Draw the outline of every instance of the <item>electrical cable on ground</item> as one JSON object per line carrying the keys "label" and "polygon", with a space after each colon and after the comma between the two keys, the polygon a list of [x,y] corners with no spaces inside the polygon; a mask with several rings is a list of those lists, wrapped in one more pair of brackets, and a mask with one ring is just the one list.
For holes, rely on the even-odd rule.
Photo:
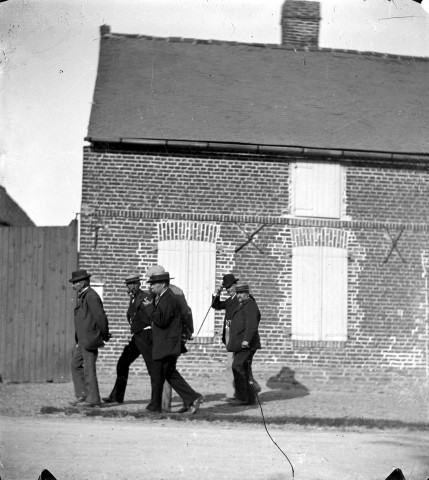
{"label": "electrical cable on ground", "polygon": [[294,468],[289,458],[288,457],[274,440],[270,434],[267,428],[262,406],[257,393],[255,389],[252,381],[249,381],[250,386],[251,386],[259,405],[263,421],[264,427],[269,437],[274,444],[280,451],[285,457],[289,463],[291,467],[292,473],[292,478],[294,478]]}

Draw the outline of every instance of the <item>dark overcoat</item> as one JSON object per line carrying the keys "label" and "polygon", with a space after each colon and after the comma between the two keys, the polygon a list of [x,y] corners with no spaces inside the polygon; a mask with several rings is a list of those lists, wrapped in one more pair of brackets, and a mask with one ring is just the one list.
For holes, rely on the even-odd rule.
{"label": "dark overcoat", "polygon": [[74,319],[76,343],[87,350],[94,350],[104,346],[104,341],[108,340],[109,332],[108,318],[104,310],[102,302],[97,292],[90,287],[78,297],[76,306],[74,310]]}
{"label": "dark overcoat", "polygon": [[152,328],[153,342],[153,350],[152,352],[153,360],[160,360],[169,356],[179,356],[181,353],[181,337],[182,333],[181,310],[181,306],[178,297],[168,288],[161,296],[158,302],[154,302],[150,316]]}
{"label": "dark overcoat", "polygon": [[151,325],[149,316],[148,309],[144,306],[143,301],[151,297],[149,294],[139,289],[136,294],[134,298],[130,302],[129,307],[127,311],[127,319],[130,324],[131,335],[139,332]]}
{"label": "dark overcoat", "polygon": [[241,346],[243,341],[248,341],[250,350],[256,350],[261,348],[259,333],[258,328],[261,316],[259,309],[255,301],[251,296],[249,298],[239,305],[232,314],[232,319],[230,329],[230,335],[226,350],[233,352],[237,352],[249,350]]}

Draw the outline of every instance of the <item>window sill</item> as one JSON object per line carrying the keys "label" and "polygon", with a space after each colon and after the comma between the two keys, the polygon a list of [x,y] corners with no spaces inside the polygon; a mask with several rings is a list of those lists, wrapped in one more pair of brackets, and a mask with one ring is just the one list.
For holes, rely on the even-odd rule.
{"label": "window sill", "polygon": [[335,349],[344,349],[346,345],[347,341],[345,340],[340,341],[314,340],[304,340],[292,339],[292,344],[293,348],[307,348],[312,349],[312,348]]}

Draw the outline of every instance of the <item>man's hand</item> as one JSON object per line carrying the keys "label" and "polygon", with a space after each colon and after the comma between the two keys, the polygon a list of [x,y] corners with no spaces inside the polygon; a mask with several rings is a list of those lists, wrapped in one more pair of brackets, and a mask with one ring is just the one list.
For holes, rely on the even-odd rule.
{"label": "man's hand", "polygon": [[242,348],[247,349],[249,348],[249,342],[245,341],[242,341]]}
{"label": "man's hand", "polygon": [[223,288],[222,286],[219,286],[215,291],[213,295],[215,296],[219,296],[220,295]]}
{"label": "man's hand", "polygon": [[142,302],[145,307],[152,304],[152,301],[148,299],[144,299],[143,302]]}

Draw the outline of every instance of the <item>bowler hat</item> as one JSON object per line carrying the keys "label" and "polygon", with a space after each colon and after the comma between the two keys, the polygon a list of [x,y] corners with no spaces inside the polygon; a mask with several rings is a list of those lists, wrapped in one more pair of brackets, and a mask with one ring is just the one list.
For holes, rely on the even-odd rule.
{"label": "bowler hat", "polygon": [[227,274],[223,276],[223,278],[222,287],[226,289],[227,289],[239,281],[239,279],[234,277],[234,275],[232,274]]}
{"label": "bowler hat", "polygon": [[135,276],[125,279],[125,284],[138,283],[140,283],[140,277],[139,275],[135,275]]}
{"label": "bowler hat", "polygon": [[91,273],[90,275],[86,270],[82,269],[80,270],[79,270],[72,272],[72,278],[68,280],[70,281],[68,282],[75,283],[88,278],[91,277]]}
{"label": "bowler hat", "polygon": [[156,274],[152,275],[146,283],[151,283],[149,284],[158,283],[162,283],[170,280],[173,278],[170,278],[169,273],[170,272],[165,272],[157,275]]}
{"label": "bowler hat", "polygon": [[236,288],[236,293],[249,293],[249,285],[245,284],[241,285],[238,285]]}

